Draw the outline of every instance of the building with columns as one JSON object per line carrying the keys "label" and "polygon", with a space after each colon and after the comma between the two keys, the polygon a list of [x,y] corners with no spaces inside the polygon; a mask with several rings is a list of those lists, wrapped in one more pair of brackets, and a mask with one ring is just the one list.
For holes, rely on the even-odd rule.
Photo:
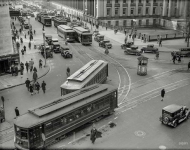
{"label": "building with columns", "polygon": [[[49,0],[51,5],[60,9],[62,8],[66,13],[90,22],[97,23],[109,26],[118,26],[129,27],[133,24],[135,20],[137,26],[152,26],[156,25],[162,26],[168,28],[175,28],[177,21],[186,19],[187,11],[190,11],[190,0]],[[58,6],[62,4],[62,7]]]}

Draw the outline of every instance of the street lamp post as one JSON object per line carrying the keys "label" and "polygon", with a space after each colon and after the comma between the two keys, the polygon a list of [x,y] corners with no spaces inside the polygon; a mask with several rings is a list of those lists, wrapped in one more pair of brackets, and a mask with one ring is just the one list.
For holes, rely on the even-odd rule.
{"label": "street lamp post", "polygon": [[44,67],[46,67],[46,49],[45,36],[45,31],[43,29],[43,36],[44,48],[44,54],[45,62]]}

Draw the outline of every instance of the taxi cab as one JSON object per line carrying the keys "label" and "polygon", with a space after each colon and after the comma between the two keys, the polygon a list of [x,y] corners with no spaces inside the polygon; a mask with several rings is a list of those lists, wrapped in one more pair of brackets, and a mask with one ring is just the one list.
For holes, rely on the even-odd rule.
{"label": "taxi cab", "polygon": [[112,48],[112,45],[109,40],[103,40],[99,42],[99,47],[101,47],[106,48],[107,45],[107,49],[108,48]]}
{"label": "taxi cab", "polygon": [[141,55],[142,51],[138,49],[138,46],[133,45],[129,48],[126,48],[124,51],[125,54],[129,54],[139,56]]}
{"label": "taxi cab", "polygon": [[176,126],[177,128],[178,124],[190,118],[190,113],[189,109],[185,106],[175,105],[177,104],[173,104],[169,105],[163,108],[162,111],[162,116],[161,114],[160,120],[163,124],[168,125],[169,125],[175,128]]}
{"label": "taxi cab", "polygon": [[98,42],[102,41],[103,39],[104,41],[104,35],[98,35],[94,37],[94,40]]}

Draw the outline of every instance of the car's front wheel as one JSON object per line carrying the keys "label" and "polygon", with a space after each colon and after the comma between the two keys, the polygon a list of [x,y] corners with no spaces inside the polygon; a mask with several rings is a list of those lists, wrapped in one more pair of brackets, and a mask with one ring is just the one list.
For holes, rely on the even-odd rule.
{"label": "car's front wheel", "polygon": [[173,125],[174,128],[176,128],[178,124],[176,120]]}
{"label": "car's front wheel", "polygon": [[164,117],[162,123],[163,121],[163,124],[167,125],[169,121],[169,118],[168,117]]}

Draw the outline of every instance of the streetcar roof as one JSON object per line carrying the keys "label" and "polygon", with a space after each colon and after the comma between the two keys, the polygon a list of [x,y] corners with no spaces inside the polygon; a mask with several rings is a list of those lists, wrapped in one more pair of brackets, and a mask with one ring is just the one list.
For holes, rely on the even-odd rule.
{"label": "streetcar roof", "polygon": [[59,25],[58,27],[62,28],[66,30],[74,30],[72,28],[66,25]]}
{"label": "streetcar roof", "polygon": [[80,107],[88,103],[90,103],[96,100],[105,95],[109,94],[109,93],[117,90],[116,88],[111,85],[105,84],[95,84],[82,89],[81,89],[58,98],[51,101],[43,104],[34,108],[28,110],[28,112],[14,119],[14,124],[20,127],[27,128],[29,128],[39,124],[43,122],[45,122],[60,116]]}
{"label": "streetcar roof", "polygon": [[84,27],[76,26],[78,27],[73,27],[73,31],[74,30],[77,32],[84,33],[82,34],[86,33],[90,33],[90,31],[86,29],[82,28]]}
{"label": "streetcar roof", "polygon": [[82,88],[99,72],[100,72],[101,69],[105,67],[108,63],[102,60],[92,60],[77,71],[69,77],[68,76],[67,81],[64,82],[60,87],[64,89],[73,90],[77,90]]}
{"label": "streetcar roof", "polygon": [[69,77],[66,79],[70,80],[83,81],[93,72],[100,67],[105,63],[103,60],[92,60],[89,62],[81,68],[74,73]]}

